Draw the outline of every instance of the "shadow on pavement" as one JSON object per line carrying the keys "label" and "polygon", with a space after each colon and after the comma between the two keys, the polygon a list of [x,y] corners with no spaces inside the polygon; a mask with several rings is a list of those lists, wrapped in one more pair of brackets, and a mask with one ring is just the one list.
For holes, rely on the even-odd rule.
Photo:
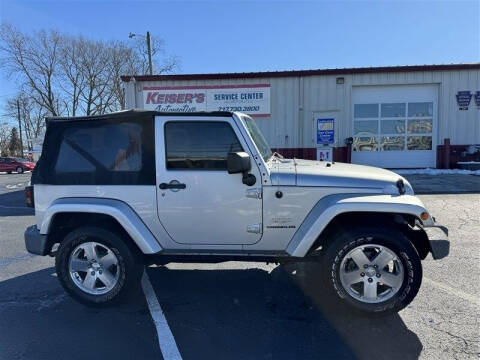
{"label": "shadow on pavement", "polygon": [[408,329],[402,319],[397,313],[384,317],[374,317],[362,314],[353,313],[339,304],[337,299],[326,298],[322,291],[319,275],[322,270],[320,264],[310,263],[300,263],[274,269],[280,272],[291,274],[294,270],[297,274],[291,278],[305,295],[309,297],[314,305],[330,325],[336,329],[345,343],[349,346],[359,359],[418,359],[423,347],[417,335]]}
{"label": "shadow on pavement", "polygon": [[34,216],[34,209],[30,208],[25,205],[25,193],[23,189],[21,190],[0,194],[0,216],[4,217],[9,216]]}
{"label": "shadow on pavement", "polygon": [[147,359],[162,359],[155,331],[143,294],[140,289],[137,294],[133,294],[129,303],[110,308],[102,309],[89,308],[75,302],[66,295],[54,275],[54,267],[0,282],[0,359]]}
{"label": "shadow on pavement", "polygon": [[165,267],[148,268],[149,276],[183,358],[188,359],[387,359],[417,359],[423,347],[416,335],[407,328],[398,314],[382,319],[363,318],[351,314],[324,299],[319,288],[316,273],[306,269],[277,267],[270,273],[261,269],[237,270],[172,270]]}

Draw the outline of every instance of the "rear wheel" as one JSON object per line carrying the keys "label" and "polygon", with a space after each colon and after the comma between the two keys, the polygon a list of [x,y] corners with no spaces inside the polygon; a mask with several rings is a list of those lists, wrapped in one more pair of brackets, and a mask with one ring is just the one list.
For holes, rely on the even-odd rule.
{"label": "rear wheel", "polygon": [[68,234],[60,245],[56,257],[56,268],[58,277],[65,290],[76,300],[86,305],[95,306],[107,305],[127,296],[139,283],[143,270],[143,263],[140,252],[123,236],[102,228],[92,227],[82,227]]}
{"label": "rear wheel", "polygon": [[16,169],[16,171],[18,174],[22,174],[24,171],[24,169],[20,166],[19,165]]}
{"label": "rear wheel", "polygon": [[326,268],[324,273],[326,283],[333,294],[345,304],[363,312],[374,313],[381,315],[399,311],[408,305],[415,297],[420,287],[422,278],[422,270],[420,258],[410,241],[401,233],[386,227],[382,228],[360,228],[343,231],[332,237],[332,244],[328,247],[323,261]]}

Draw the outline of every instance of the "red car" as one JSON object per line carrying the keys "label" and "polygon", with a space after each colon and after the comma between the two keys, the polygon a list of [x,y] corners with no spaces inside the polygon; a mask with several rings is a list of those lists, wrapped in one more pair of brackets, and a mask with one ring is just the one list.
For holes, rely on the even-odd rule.
{"label": "red car", "polygon": [[34,169],[35,165],[35,163],[25,159],[20,159],[5,157],[0,157],[0,172],[6,172],[10,174],[14,171],[20,174],[24,172],[25,171],[30,171]]}

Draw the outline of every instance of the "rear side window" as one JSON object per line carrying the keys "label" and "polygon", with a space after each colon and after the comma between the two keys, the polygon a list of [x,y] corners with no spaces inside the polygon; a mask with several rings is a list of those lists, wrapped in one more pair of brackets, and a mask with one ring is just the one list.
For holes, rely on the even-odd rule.
{"label": "rear side window", "polygon": [[55,168],[56,173],[81,172],[93,171],[97,168],[110,172],[117,172],[140,171],[142,167],[142,153],[141,138],[142,128],[139,124],[129,123],[119,123],[106,125],[93,128],[68,128],[63,134],[63,140],[59,150],[59,154]]}
{"label": "rear side window", "polygon": [[197,121],[192,122],[186,121],[174,121],[165,123],[166,165],[167,169],[173,170],[177,169],[190,170],[226,170],[227,166],[226,162],[228,153],[243,151],[242,147],[230,124],[226,122],[219,122]]}
{"label": "rear side window", "polygon": [[125,119],[113,119],[103,118],[98,120],[54,121],[48,124],[41,158],[32,176],[32,183],[63,185],[155,185],[154,119],[152,115],[143,117],[131,116]]}

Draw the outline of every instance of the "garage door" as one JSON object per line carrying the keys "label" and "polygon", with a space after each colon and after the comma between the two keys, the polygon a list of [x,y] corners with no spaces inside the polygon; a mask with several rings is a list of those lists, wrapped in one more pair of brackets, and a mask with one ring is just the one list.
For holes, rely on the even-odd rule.
{"label": "garage door", "polygon": [[352,158],[353,163],[377,166],[388,168],[406,168],[435,167],[436,159],[437,103],[437,86],[382,86],[354,87],[352,95],[353,133]]}

